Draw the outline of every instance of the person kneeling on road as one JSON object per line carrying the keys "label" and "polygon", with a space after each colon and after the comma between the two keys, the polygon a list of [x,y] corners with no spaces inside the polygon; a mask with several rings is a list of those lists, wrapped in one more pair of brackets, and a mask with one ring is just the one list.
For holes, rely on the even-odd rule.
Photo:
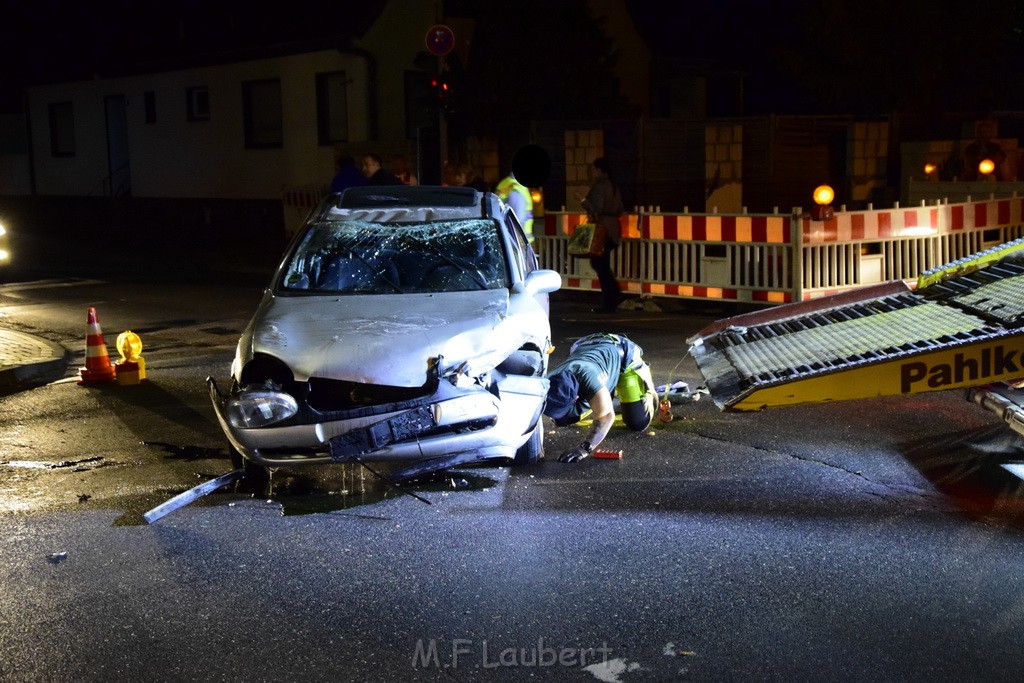
{"label": "person kneeling on road", "polygon": [[571,346],[568,359],[547,373],[550,385],[543,414],[553,419],[558,427],[576,424],[589,409],[592,413],[592,425],[586,439],[580,445],[561,454],[559,462],[575,462],[590,456],[607,435],[615,419],[612,394],[617,393],[625,425],[636,431],[646,430],[655,415],[657,403],[650,367],[642,358],[642,349],[623,335],[597,333],[580,339]]}

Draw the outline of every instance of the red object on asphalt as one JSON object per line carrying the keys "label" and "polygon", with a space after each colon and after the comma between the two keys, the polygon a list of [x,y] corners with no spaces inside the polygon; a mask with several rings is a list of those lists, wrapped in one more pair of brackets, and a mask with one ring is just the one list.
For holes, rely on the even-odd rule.
{"label": "red object on asphalt", "polygon": [[613,459],[618,460],[622,458],[623,452],[622,450],[595,450],[592,455],[593,458],[598,459]]}
{"label": "red object on asphalt", "polygon": [[87,315],[86,355],[86,368],[81,368],[79,384],[92,384],[116,381],[116,372],[111,362],[95,308],[89,307]]}

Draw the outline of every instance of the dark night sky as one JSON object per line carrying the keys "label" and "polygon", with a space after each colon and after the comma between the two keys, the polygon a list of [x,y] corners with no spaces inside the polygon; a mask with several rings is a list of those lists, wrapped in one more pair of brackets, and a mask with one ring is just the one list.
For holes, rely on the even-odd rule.
{"label": "dark night sky", "polygon": [[40,82],[87,78],[96,73],[116,73],[149,64],[184,58],[196,53],[221,52],[342,34],[350,28],[359,32],[378,12],[384,0],[365,0],[359,3],[340,0],[296,0],[274,4],[236,0],[107,0],[96,2],[71,2],[67,0],[0,0],[0,64],[0,88]]}
{"label": "dark night sky", "polygon": [[[638,28],[648,39],[657,58],[703,60],[718,69],[743,71],[746,98],[765,109],[794,108],[885,109],[923,107],[1009,109],[1023,107],[1024,41],[1017,0],[990,0],[982,6],[957,0],[774,0],[767,2],[732,0],[689,1],[631,0],[627,4]],[[64,0],[0,0],[0,92],[33,82],[79,78],[161,60],[179,58],[198,49],[222,51],[331,35],[347,27],[358,29],[377,13],[384,0],[295,0],[272,4],[238,0],[105,0],[87,3]],[[543,22],[543,12],[530,7],[531,15]]]}

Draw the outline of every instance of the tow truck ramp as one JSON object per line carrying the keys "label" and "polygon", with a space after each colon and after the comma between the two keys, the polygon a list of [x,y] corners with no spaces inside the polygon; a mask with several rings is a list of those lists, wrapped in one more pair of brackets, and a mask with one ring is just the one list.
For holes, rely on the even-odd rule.
{"label": "tow truck ramp", "polygon": [[[1024,239],[1011,242],[921,274],[914,289],[899,280],[810,301],[783,305],[718,321],[687,340],[712,399],[721,410],[754,411],[771,407],[911,394],[1008,382],[1024,376]],[[984,406],[981,389],[971,399]]]}

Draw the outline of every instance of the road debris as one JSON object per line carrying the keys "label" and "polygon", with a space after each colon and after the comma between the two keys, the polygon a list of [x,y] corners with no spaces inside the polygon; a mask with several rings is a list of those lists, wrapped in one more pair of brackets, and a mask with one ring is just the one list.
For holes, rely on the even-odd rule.
{"label": "road debris", "polygon": [[58,552],[54,553],[47,554],[47,561],[52,564],[58,564],[63,560],[67,559],[68,553],[66,552]]}
{"label": "road debris", "polygon": [[212,480],[207,481],[172,498],[144,514],[145,521],[149,524],[209,493],[244,476],[244,471],[240,469],[231,471]]}

